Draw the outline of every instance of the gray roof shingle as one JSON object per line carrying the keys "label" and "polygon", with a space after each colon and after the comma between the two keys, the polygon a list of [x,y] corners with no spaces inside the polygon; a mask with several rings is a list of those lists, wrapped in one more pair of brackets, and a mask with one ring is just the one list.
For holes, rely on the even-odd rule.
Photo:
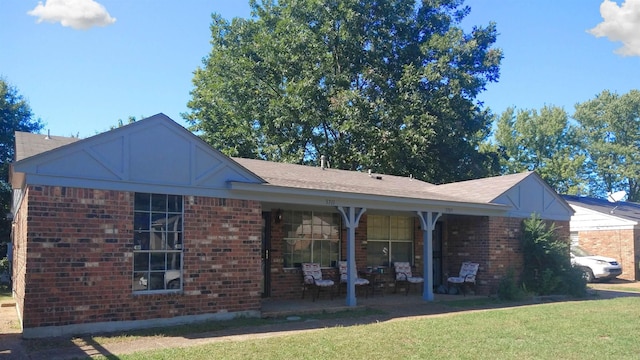
{"label": "gray roof shingle", "polygon": [[81,139],[77,138],[54,136],[24,132],[15,132],[15,161],[17,161],[42,153],[73,143]]}
{"label": "gray roof shingle", "polygon": [[640,221],[640,203],[620,201],[614,203],[604,199],[595,198],[570,195],[561,195],[569,204],[583,207],[588,209],[634,221]]}

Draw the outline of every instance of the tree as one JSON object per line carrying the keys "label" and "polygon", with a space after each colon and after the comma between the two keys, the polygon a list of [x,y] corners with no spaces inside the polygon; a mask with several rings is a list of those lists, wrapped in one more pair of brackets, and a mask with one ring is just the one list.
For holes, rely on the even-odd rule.
{"label": "tree", "polygon": [[516,173],[524,171],[535,171],[552,187],[559,193],[574,194],[584,191],[583,179],[585,171],[584,164],[586,158],[578,140],[575,129],[569,122],[567,113],[561,108],[553,106],[544,106],[539,112],[535,110],[516,110],[512,108],[506,109],[497,120],[494,143],[501,155],[500,161],[501,173],[506,174]]}
{"label": "tree", "polygon": [[12,193],[10,184],[8,183],[9,165],[14,160],[15,150],[15,131],[36,132],[42,129],[43,125],[39,119],[34,119],[30,107],[25,99],[19,94],[17,89],[9,84],[4,79],[0,78],[0,193],[0,240],[2,247],[0,251],[0,258],[6,255],[6,245],[10,240],[11,222],[6,220],[4,214],[11,212],[11,199]]}
{"label": "tree", "polygon": [[628,94],[621,95],[605,90],[591,100],[576,105],[573,117],[579,124],[579,130],[588,154],[587,165],[592,175],[588,180],[589,187],[592,195],[603,197],[608,192],[624,190],[628,193],[627,201],[640,202],[640,90],[631,90]]}
{"label": "tree", "polygon": [[366,0],[267,0],[260,2],[252,0],[252,19],[233,19],[230,23],[214,13],[212,17],[212,49],[203,66],[195,71],[194,86],[188,106],[192,112],[182,115],[203,139],[229,155],[297,163],[316,163],[321,155],[326,155],[332,167],[353,170],[368,170],[415,177],[437,183],[481,177],[498,170],[494,155],[479,152],[480,143],[490,135],[491,113],[475,100],[487,83],[497,81],[502,52],[492,47],[496,39],[495,24],[474,28],[467,34],[456,25],[471,11],[461,0],[425,0],[418,4],[413,0],[370,1]]}

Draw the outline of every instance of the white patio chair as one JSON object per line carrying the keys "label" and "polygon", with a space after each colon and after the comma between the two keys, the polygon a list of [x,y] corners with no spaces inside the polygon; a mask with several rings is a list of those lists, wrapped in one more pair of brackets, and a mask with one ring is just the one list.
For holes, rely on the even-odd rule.
{"label": "white patio chair", "polygon": [[461,292],[466,296],[465,287],[473,286],[475,290],[477,272],[479,267],[478,263],[467,262],[463,262],[460,271],[459,276],[454,277],[450,277],[447,279],[448,283],[457,288]]}

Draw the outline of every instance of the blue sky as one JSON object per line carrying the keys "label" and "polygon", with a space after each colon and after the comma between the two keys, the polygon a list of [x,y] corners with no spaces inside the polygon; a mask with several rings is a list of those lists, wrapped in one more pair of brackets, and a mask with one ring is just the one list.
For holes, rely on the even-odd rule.
{"label": "blue sky", "polygon": [[[105,130],[130,116],[141,118],[161,112],[185,126],[180,114],[188,111],[193,72],[210,50],[210,13],[217,12],[227,19],[249,16],[248,0],[196,0],[174,1],[140,0],[1,0],[0,5],[0,75],[27,99],[35,116],[43,121],[52,135],[89,137]],[[496,22],[499,35],[496,46],[504,50],[500,81],[491,85],[478,97],[497,114],[511,106],[521,109],[539,109],[546,105],[562,106],[571,115],[576,103],[587,101],[606,89],[622,94],[640,87],[640,0],[612,1],[604,0],[466,0],[473,10],[462,25],[468,30],[473,25],[485,26],[491,21]]]}

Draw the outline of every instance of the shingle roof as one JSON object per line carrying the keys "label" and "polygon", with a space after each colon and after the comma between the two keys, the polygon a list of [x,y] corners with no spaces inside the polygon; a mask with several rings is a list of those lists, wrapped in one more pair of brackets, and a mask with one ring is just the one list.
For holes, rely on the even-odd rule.
{"label": "shingle roof", "polygon": [[620,201],[613,203],[603,199],[570,195],[561,195],[569,204],[583,207],[588,209],[634,221],[640,221],[640,203]]}
{"label": "shingle roof", "polygon": [[437,185],[436,189],[431,191],[443,194],[460,194],[457,196],[463,196],[465,200],[475,202],[488,203],[493,201],[509,189],[513,187],[533,173],[531,172],[524,172],[522,173],[498,176],[472,180]]}
{"label": "shingle roof", "polygon": [[30,133],[26,132],[15,132],[15,161],[17,161],[42,153],[73,143],[79,140],[79,138],[64,137]]}
{"label": "shingle roof", "polygon": [[383,174],[369,174],[364,172],[330,169],[323,169],[319,167],[281,163],[250,159],[234,158],[235,161],[272,185],[296,188],[324,190],[365,194],[384,195],[421,199],[481,203],[489,203],[532,173],[527,173],[510,175],[438,185],[410,178]]}
{"label": "shingle roof", "polygon": [[[330,191],[421,199],[487,204],[531,174],[527,173],[509,175],[438,185],[407,177],[335,169],[285,163],[280,163],[261,160],[238,158],[232,158],[237,163],[266,181],[268,186],[276,186],[292,188]],[[16,132],[16,161],[20,160],[76,142],[81,139],[20,132]]]}
{"label": "shingle roof", "polygon": [[278,186],[305,189],[326,190],[330,191],[393,196],[412,198],[421,198],[437,200],[463,201],[463,198],[440,193],[432,192],[437,186],[420,180],[404,177],[382,174],[370,174],[363,172],[342,170],[286,163],[279,163],[261,160],[238,158],[232,158],[238,163],[274,186]]}

